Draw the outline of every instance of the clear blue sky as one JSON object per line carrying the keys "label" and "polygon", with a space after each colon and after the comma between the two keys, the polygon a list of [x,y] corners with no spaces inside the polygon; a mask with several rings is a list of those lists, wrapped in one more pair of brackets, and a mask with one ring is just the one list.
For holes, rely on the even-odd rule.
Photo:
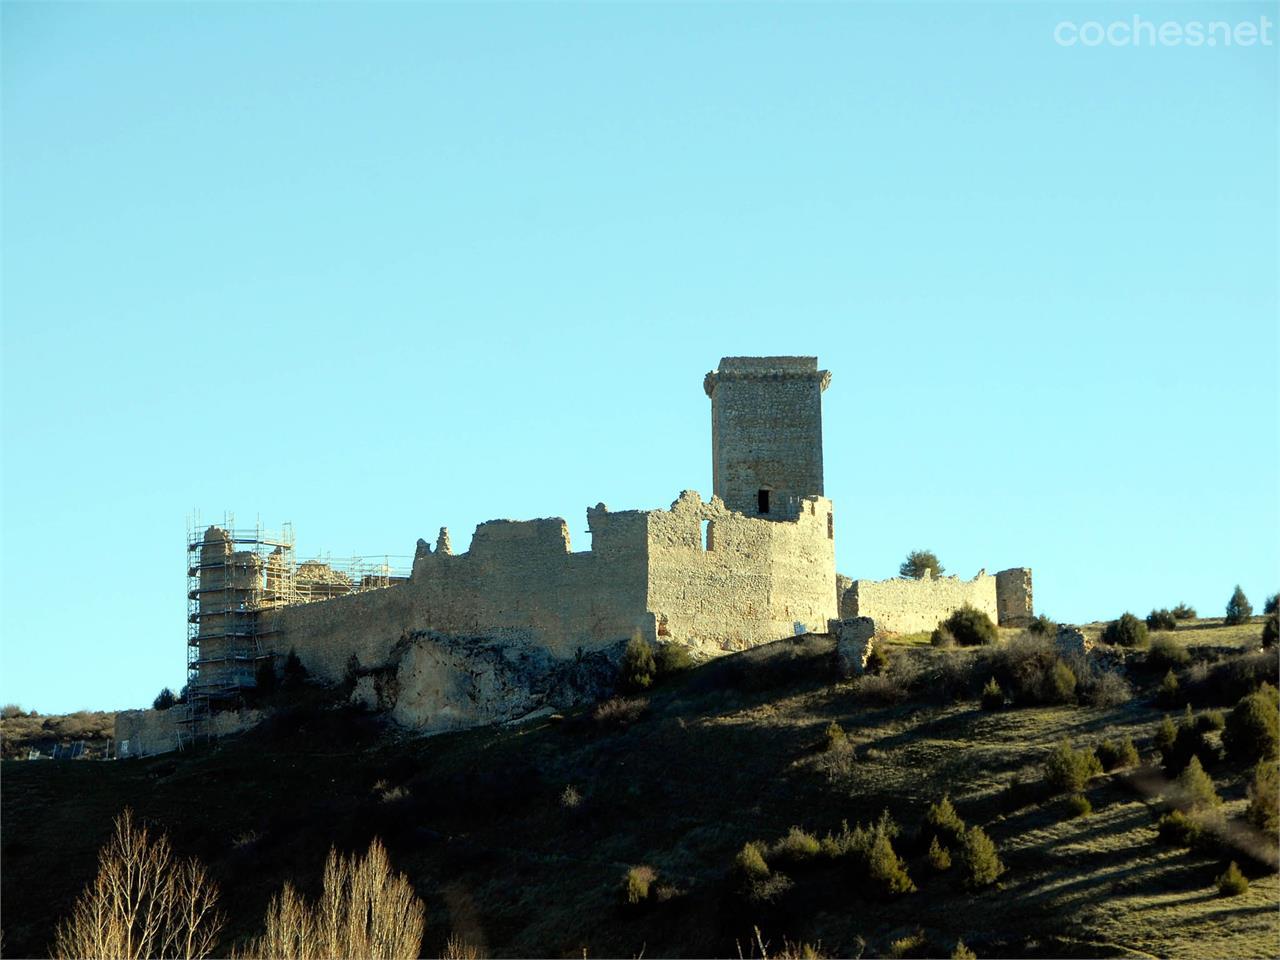
{"label": "clear blue sky", "polygon": [[1089,620],[1186,601],[1218,614],[1238,581],[1257,606],[1280,585],[1277,474],[1277,45],[1176,47],[1058,46],[1052,32],[1061,19],[1280,20],[1276,4],[550,4],[31,4],[3,3],[3,639],[0,699],[47,711],[138,706],[184,679],[184,537],[187,512],[295,522],[301,552],[408,554],[447,524],[460,550],[483,519],[563,515],[582,549],[587,506],[664,507],[685,487],[710,495],[710,417],[701,377],[724,354],[816,354],[835,377],[825,400],[826,486],[837,508],[838,569],[854,577],[889,577],[911,547],[932,547],[952,573],[1031,565],[1039,608],[1058,619]]}

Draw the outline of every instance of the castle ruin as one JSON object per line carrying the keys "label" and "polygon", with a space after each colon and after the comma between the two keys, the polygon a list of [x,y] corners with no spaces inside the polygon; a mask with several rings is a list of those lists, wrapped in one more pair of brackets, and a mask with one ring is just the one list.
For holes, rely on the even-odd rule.
{"label": "castle ruin", "polygon": [[455,555],[444,527],[433,545],[419,539],[410,571],[394,571],[388,564],[341,567],[313,561],[295,564],[291,529],[275,534],[212,526],[189,536],[189,675],[187,703],[164,718],[141,710],[119,715],[117,736],[122,756],[173,748],[166,744],[226,731],[229,721],[217,709],[294,655],[315,679],[352,684],[354,699],[390,713],[398,722],[426,733],[514,719],[544,709],[564,707],[596,695],[611,682],[619,652],[633,636],[653,644],[680,643],[701,659],[808,632],[829,632],[840,618],[873,617],[879,630],[927,629],[966,602],[1006,624],[1031,616],[1030,570],[1019,569],[973,580],[851,581],[835,573],[835,507],[823,494],[822,396],[832,377],[811,357],[727,357],[703,381],[711,402],[713,494],[709,502],[687,489],[667,509],[612,511],[602,503],[586,510],[592,549],[573,553],[565,519],[493,520],[477,526],[468,552]]}

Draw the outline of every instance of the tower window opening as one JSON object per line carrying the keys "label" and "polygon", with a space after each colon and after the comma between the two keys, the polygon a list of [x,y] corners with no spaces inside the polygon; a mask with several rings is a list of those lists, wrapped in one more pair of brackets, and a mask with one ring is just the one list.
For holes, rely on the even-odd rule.
{"label": "tower window opening", "polygon": [[761,514],[768,514],[770,511],[770,491],[767,489],[762,489],[758,491],[758,512]]}
{"label": "tower window opening", "polygon": [[827,533],[829,539],[834,539],[833,514],[828,511],[827,520]]}
{"label": "tower window opening", "polygon": [[701,527],[701,542],[704,551],[714,551],[714,533],[710,520],[702,520],[700,525]]}

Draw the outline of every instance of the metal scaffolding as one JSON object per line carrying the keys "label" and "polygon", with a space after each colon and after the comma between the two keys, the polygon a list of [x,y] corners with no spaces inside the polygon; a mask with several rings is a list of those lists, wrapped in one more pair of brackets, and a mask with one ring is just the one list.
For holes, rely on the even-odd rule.
{"label": "metal scaffolding", "polygon": [[384,588],[407,578],[407,571],[392,568],[390,556],[335,561],[328,557],[297,563],[293,525],[285,522],[279,530],[265,530],[259,521],[252,527],[237,527],[233,514],[225,514],[220,524],[205,526],[197,513],[188,517],[186,551],[187,603],[187,670],[186,709],[180,725],[179,742],[183,744],[210,737],[215,706],[239,697],[257,685],[261,669],[274,669],[271,644],[263,641],[276,629],[273,617],[262,615],[280,607],[326,600],[352,593]]}

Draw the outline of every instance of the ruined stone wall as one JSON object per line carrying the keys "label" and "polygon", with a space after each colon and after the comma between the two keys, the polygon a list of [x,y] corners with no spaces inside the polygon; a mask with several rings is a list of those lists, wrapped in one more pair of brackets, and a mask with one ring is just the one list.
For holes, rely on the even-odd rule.
{"label": "ruined stone wall", "polygon": [[1000,625],[1013,627],[1026,626],[1034,617],[1032,581],[1032,571],[1028,568],[1012,568],[996,573],[997,604]]}
{"label": "ruined stone wall", "polygon": [[704,387],[712,402],[713,489],[729,509],[756,516],[759,490],[769,490],[771,503],[824,493],[821,411],[821,395],[831,377],[827,371],[819,371],[815,357],[727,357],[705,378]]}
{"label": "ruined stone wall", "polygon": [[987,614],[996,623],[998,615],[996,578],[981,572],[969,581],[950,576],[935,578],[912,579],[898,578],[883,581],[855,580],[842,597],[840,614],[842,618],[867,617],[874,619],[878,632],[911,633],[933,630],[939,622],[964,605],[969,605]]}
{"label": "ruined stone wall", "polygon": [[816,496],[789,505],[794,521],[769,521],[732,512],[717,498],[704,504],[695,492],[685,491],[669,510],[648,513],[649,545],[648,608],[656,618],[660,635],[706,653],[737,650],[811,630],[823,630],[836,613],[832,502]]}
{"label": "ruined stone wall", "polygon": [[567,524],[560,518],[526,521],[492,520],[477,527],[469,553],[454,556],[445,545],[432,552],[421,542],[410,580],[391,587],[283,608],[262,615],[270,630],[269,648],[282,656],[295,649],[306,669],[330,681],[342,678],[352,653],[364,669],[389,664],[396,644],[406,632],[431,632],[460,637],[481,637],[516,647],[533,646],[562,659],[607,647],[638,633],[655,640],[654,621],[646,612],[646,515],[638,511],[611,513],[601,504],[587,513],[594,544],[591,551],[571,553]]}
{"label": "ruined stone wall", "polygon": [[342,679],[352,654],[364,669],[393,665],[399,657],[395,647],[407,633],[426,633],[505,644],[514,651],[537,648],[557,661],[612,648],[634,636],[684,642],[707,653],[735,650],[793,635],[797,629],[820,629],[837,614],[832,505],[820,497],[782,505],[793,520],[763,520],[732,513],[717,499],[704,504],[695,492],[684,492],[670,510],[610,512],[602,503],[587,512],[593,540],[590,552],[570,553],[568,530],[564,520],[494,521],[478,526],[469,553],[457,555],[421,544],[410,581],[390,587],[261,613],[267,648],[283,656],[293,649],[309,671],[327,680]]}
{"label": "ruined stone wall", "polygon": [[[180,704],[161,712],[153,709],[117,712],[115,719],[114,734],[117,758],[125,759],[171,752],[178,749],[178,736],[181,722],[186,716],[186,707]],[[263,714],[256,710],[218,712],[211,715],[209,729],[216,737],[242,732],[261,721]]]}

